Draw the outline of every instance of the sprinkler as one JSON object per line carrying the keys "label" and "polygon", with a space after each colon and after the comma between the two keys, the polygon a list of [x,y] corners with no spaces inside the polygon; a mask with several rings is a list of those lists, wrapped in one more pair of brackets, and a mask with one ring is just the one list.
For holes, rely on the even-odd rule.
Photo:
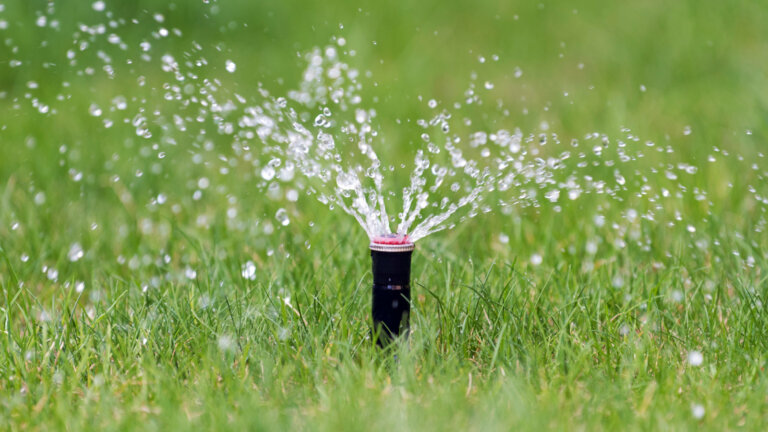
{"label": "sprinkler", "polygon": [[414,243],[410,242],[406,235],[388,234],[375,237],[369,247],[371,251],[373,280],[372,293],[372,307],[373,333],[378,346],[385,347],[392,341],[402,334],[407,337],[409,326],[410,302],[410,275],[411,259]]}

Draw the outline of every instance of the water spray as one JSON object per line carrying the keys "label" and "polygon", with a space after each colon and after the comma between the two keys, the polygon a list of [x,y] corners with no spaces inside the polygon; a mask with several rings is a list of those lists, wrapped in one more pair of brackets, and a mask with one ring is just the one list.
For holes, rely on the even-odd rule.
{"label": "water spray", "polygon": [[[563,142],[543,121],[541,131],[525,133],[507,125],[512,107],[496,97],[491,81],[481,85],[474,72],[459,101],[424,100],[428,110],[422,118],[407,119],[419,128],[412,168],[401,194],[388,191],[387,177],[397,166],[384,164],[375,151],[383,142],[377,111],[364,99],[363,85],[371,85],[370,71],[361,71],[346,61],[353,55],[344,38],[334,38],[332,44],[312,49],[303,56],[307,63],[298,86],[279,97],[260,85],[256,94],[239,95],[223,76],[246,77],[247,69],[204,50],[197,42],[179,52],[181,32],[166,30],[162,14],[142,11],[144,25],[150,26],[140,45],[122,42],[135,39],[137,19],[109,19],[107,33],[71,20],[61,28],[43,24],[60,42],[29,51],[7,39],[13,60],[0,63],[0,72],[16,76],[19,71],[6,71],[6,66],[57,64],[57,75],[138,82],[137,86],[110,93],[100,85],[90,91],[88,113],[112,135],[125,134],[126,143],[138,140],[139,154],[133,145],[114,149],[114,160],[104,165],[105,172],[134,200],[146,194],[141,182],[126,180],[131,172],[140,178],[150,155],[152,175],[182,175],[187,188],[156,190],[147,200],[146,220],[167,201],[176,215],[190,190],[193,202],[215,194],[228,197],[227,226],[239,233],[260,225],[265,236],[275,231],[271,221],[255,224],[247,211],[238,211],[237,189],[229,190],[227,185],[251,184],[272,199],[296,202],[301,194],[314,197],[328,208],[346,212],[358,222],[369,237],[373,271],[372,318],[377,345],[383,346],[408,332],[410,309],[410,263],[415,241],[488,212],[549,208],[558,213],[584,196],[595,197],[582,206],[591,215],[596,229],[586,248],[590,257],[597,253],[597,243],[623,250],[630,242],[650,253],[654,239],[644,233],[642,224],[684,230],[701,252],[709,254],[709,245],[718,241],[697,228],[698,220],[708,224],[716,202],[701,185],[710,180],[702,175],[690,182],[683,177],[697,175],[697,167],[674,155],[672,142],[661,145],[646,141],[625,128],[617,138],[597,131]],[[711,165],[731,157],[756,179],[746,182],[757,234],[768,230],[768,171],[752,159],[715,147],[707,159]],[[69,107],[75,86],[46,79],[46,83],[28,81],[24,94],[43,119],[73,112]],[[83,149],[59,147],[73,181],[90,184],[103,173],[83,173],[77,162]],[[188,209],[197,213],[198,226],[208,226],[210,204]],[[692,201],[707,207],[705,218],[681,213]],[[290,223],[283,207],[274,214],[281,227]],[[12,98],[12,107],[26,117],[29,106]],[[200,166],[201,178],[187,177],[185,166]],[[94,11],[112,14],[103,0],[93,3]],[[49,12],[31,17],[41,28],[40,19],[53,16],[52,5]],[[28,135],[23,125],[8,137]],[[73,249],[72,257],[83,256],[79,241]],[[39,207],[46,201],[39,193],[34,200]],[[744,265],[754,267],[754,257],[749,255]],[[218,141],[230,143],[219,151]],[[48,52],[63,46],[66,52]],[[7,126],[0,119],[0,133]],[[135,68],[137,57],[144,66]]]}
{"label": "water spray", "polygon": [[384,347],[400,336],[407,337],[409,330],[410,300],[410,281],[411,257],[415,246],[406,235],[390,234],[374,237],[369,246],[371,251],[373,280],[372,293],[372,308],[373,334],[379,347]]}

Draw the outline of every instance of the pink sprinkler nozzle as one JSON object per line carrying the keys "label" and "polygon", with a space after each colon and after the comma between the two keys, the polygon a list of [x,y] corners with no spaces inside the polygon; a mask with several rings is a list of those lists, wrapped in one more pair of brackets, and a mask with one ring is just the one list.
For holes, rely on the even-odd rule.
{"label": "pink sprinkler nozzle", "polygon": [[411,243],[407,235],[408,234],[397,234],[394,233],[390,234],[384,234],[376,236],[372,239],[372,243],[376,244],[387,245],[403,245]]}

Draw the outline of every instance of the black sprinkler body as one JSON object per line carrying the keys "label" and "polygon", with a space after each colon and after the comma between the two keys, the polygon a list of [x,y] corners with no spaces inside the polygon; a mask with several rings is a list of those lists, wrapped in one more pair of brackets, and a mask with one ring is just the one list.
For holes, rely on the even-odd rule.
{"label": "black sprinkler body", "polygon": [[372,261],[373,284],[372,291],[372,309],[373,333],[378,346],[385,347],[393,340],[401,335],[407,336],[409,329],[410,301],[410,280],[411,258],[414,247],[414,243],[384,244],[374,241],[370,246]]}

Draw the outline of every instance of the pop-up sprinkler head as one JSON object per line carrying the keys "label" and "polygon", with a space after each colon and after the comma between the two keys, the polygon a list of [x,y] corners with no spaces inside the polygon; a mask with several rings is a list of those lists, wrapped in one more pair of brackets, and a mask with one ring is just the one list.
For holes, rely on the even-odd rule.
{"label": "pop-up sprinkler head", "polygon": [[397,337],[402,334],[407,336],[409,328],[410,300],[410,277],[411,257],[414,246],[405,235],[389,234],[374,238],[370,246],[372,261],[373,284],[372,291],[372,314],[374,335],[378,346],[383,347]]}

